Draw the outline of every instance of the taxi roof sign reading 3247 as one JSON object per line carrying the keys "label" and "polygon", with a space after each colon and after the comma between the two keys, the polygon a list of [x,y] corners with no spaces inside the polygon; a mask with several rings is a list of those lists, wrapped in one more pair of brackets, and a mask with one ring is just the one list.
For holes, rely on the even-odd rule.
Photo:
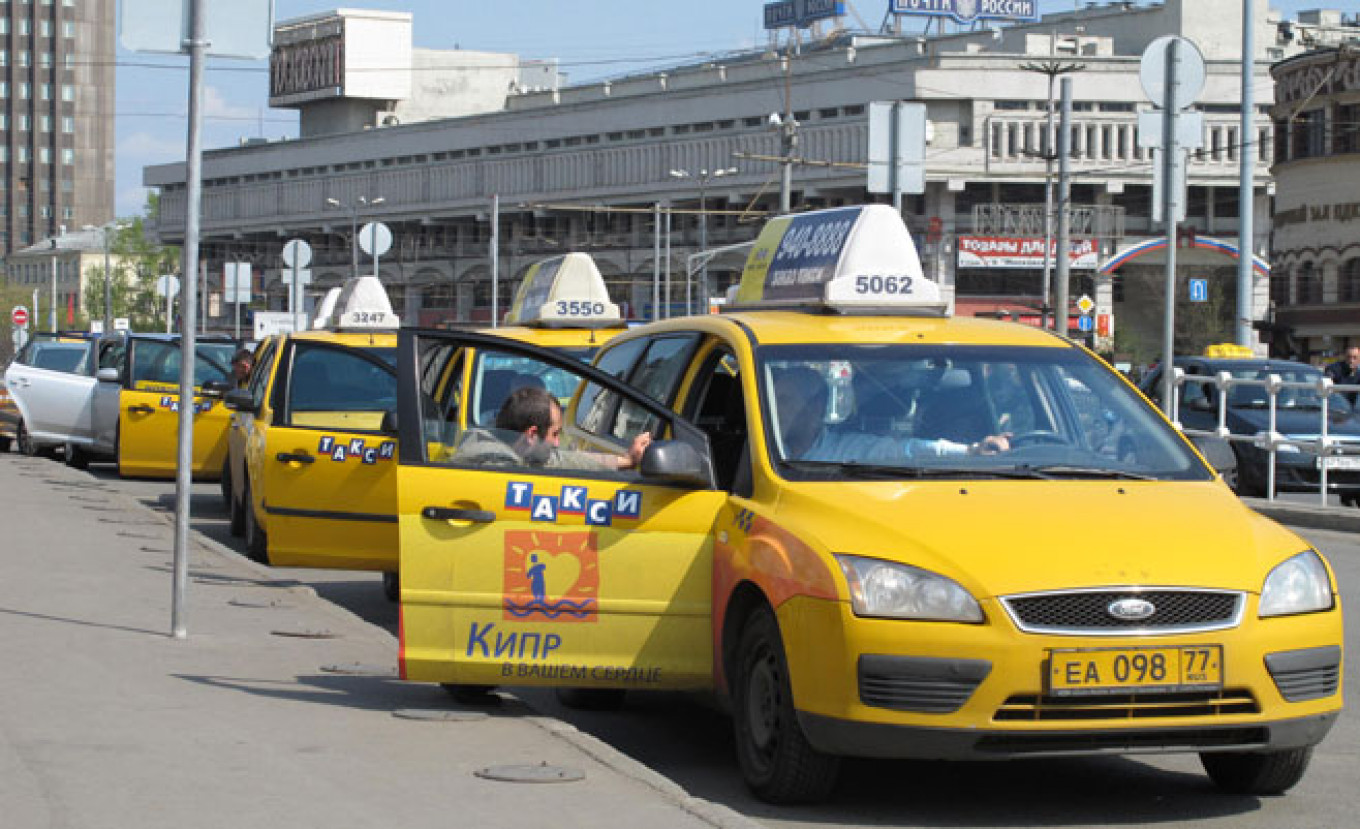
{"label": "taxi roof sign reading 3247", "polygon": [[348,279],[336,297],[333,308],[325,327],[338,331],[377,330],[394,330],[399,327],[399,319],[393,311],[386,291],[377,277],[365,276]]}
{"label": "taxi roof sign reading 3247", "polygon": [[840,312],[909,312],[942,315],[947,307],[937,284],[925,277],[912,239],[898,212],[888,205],[868,205],[816,211],[774,218],[766,224],[748,258],[734,302],[724,310],[758,307],[801,307]]}

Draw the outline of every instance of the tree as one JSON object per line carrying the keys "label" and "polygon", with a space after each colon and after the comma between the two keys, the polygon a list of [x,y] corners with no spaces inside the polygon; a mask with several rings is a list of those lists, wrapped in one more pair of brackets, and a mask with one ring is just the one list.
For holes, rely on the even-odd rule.
{"label": "tree", "polygon": [[[154,293],[158,276],[178,273],[180,262],[180,248],[153,243],[146,234],[147,220],[158,213],[158,195],[149,193],[142,215],[120,221],[110,238],[109,251],[115,262],[112,267],[112,317],[127,317],[133,331],[164,331],[166,327],[166,311],[164,299]],[[84,305],[92,318],[100,319],[104,316],[105,290],[104,265],[100,263],[87,269],[87,285]]]}

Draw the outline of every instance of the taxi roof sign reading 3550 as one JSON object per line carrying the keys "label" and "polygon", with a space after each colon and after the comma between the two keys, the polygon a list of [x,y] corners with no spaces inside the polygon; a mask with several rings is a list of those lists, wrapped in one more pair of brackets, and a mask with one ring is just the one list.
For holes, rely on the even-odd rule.
{"label": "taxi roof sign reading 3550", "polygon": [[399,318],[392,310],[389,298],[379,279],[371,275],[349,279],[336,296],[333,308],[327,318],[325,327],[337,331],[372,330],[393,330],[399,327]]}
{"label": "taxi roof sign reading 3550", "polygon": [[506,324],[552,328],[595,328],[622,327],[623,323],[618,306],[611,302],[602,276],[590,255],[577,252],[542,260],[531,267],[522,281],[506,320]]}
{"label": "taxi roof sign reading 3550", "polygon": [[885,204],[830,209],[779,217],[767,223],[748,258],[734,302],[725,311],[765,307],[803,307],[845,312],[945,314],[947,306],[936,283],[925,277],[912,238],[898,212]]}

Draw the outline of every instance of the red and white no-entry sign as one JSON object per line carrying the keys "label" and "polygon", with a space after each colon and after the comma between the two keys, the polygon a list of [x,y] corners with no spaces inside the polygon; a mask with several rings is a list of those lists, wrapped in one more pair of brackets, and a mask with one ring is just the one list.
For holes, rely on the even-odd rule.
{"label": "red and white no-entry sign", "polygon": [[29,312],[27,308],[23,306],[16,306],[12,309],[11,318],[14,325],[22,327],[27,325],[29,318]]}

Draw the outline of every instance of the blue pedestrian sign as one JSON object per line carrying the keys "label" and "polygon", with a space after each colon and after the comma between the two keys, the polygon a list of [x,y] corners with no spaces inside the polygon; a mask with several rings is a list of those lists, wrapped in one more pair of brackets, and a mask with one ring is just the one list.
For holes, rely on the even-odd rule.
{"label": "blue pedestrian sign", "polygon": [[1078,317],[1078,329],[1083,333],[1089,333],[1094,330],[1093,317],[1087,314],[1083,314]]}
{"label": "blue pedestrian sign", "polygon": [[1189,298],[1191,302],[1208,302],[1208,279],[1189,279]]}

